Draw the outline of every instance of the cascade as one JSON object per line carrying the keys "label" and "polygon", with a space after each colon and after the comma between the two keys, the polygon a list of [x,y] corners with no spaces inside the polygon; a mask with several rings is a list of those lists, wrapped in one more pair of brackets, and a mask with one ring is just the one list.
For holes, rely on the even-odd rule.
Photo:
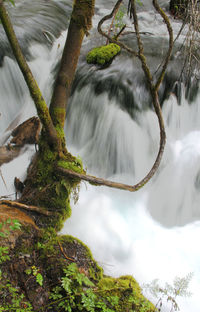
{"label": "cascade", "polygon": [[[195,240],[200,234],[200,213],[199,209],[200,191],[200,142],[199,107],[200,93],[196,90],[192,100],[185,96],[186,92],[184,85],[175,85],[180,65],[174,58],[169,67],[167,75],[160,93],[167,134],[167,144],[161,165],[155,177],[140,191],[133,193],[88,185],[82,182],[78,204],[72,206],[72,216],[65,224],[62,233],[72,234],[87,243],[97,260],[104,268],[106,274],[117,276],[124,274],[133,274],[141,284],[148,282],[156,278],[171,283],[176,276],[182,277],[193,271],[193,278],[189,287],[193,297],[178,299],[181,312],[199,312],[200,272],[199,268],[200,252]],[[68,147],[71,152],[81,157],[89,173],[114,180],[133,184],[140,180],[151,167],[157,153],[159,138],[159,130],[156,117],[151,107],[149,95],[144,84],[144,80],[138,64],[124,53],[114,60],[111,66],[103,70],[85,64],[85,56],[88,50],[101,40],[93,29],[90,38],[86,38],[83,45],[78,69],[67,114],[66,130]],[[47,101],[50,97],[56,65],[60,57],[66,32],[57,39],[61,26],[59,21],[52,32],[53,19],[51,13],[55,5],[60,10],[57,14],[63,16],[62,10],[70,11],[69,1],[48,4],[44,1],[34,1],[34,5],[24,10],[23,14],[15,13],[16,24],[25,15],[28,19],[38,7],[42,6],[41,15],[31,20],[34,25],[30,30],[30,40],[27,44],[27,35],[18,25],[22,43],[28,57],[31,68]],[[9,123],[14,119],[18,123],[35,114],[35,110],[18,67],[8,51],[8,47],[4,44],[5,49],[0,74],[0,119],[1,143],[10,134],[9,130],[5,131]],[[155,18],[149,6],[149,1],[144,1],[145,5],[140,11],[141,29],[154,35],[143,37],[152,69],[156,69],[158,59],[166,49],[166,32],[160,18],[156,16],[157,27],[154,26]],[[34,149],[26,147],[26,151],[10,163],[0,167],[8,188],[0,180],[0,196],[14,193],[13,182],[15,175],[23,180],[28,163],[34,153]],[[94,23],[112,6],[112,2],[102,1],[98,2]],[[45,42],[41,34],[36,38],[36,23],[49,26],[44,35],[49,37]],[[177,21],[172,21],[174,29],[178,32],[179,26]],[[181,37],[176,46],[177,51],[181,43]],[[156,43],[160,47],[160,51],[155,51]],[[5,42],[5,38],[0,37],[0,42]],[[49,44],[49,40],[54,40],[54,44]],[[166,1],[160,2],[166,7]],[[45,15],[47,20],[43,20]]]}

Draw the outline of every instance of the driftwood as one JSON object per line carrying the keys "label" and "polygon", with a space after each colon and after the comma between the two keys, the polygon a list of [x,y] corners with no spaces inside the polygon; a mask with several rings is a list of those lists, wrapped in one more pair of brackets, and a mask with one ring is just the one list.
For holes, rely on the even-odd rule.
{"label": "driftwood", "polygon": [[8,163],[9,162],[18,156],[19,156],[19,155],[21,151],[21,147],[17,146],[14,146],[9,145],[5,146],[1,146],[0,149],[0,166],[5,163]]}
{"label": "driftwood", "polygon": [[22,147],[26,144],[35,144],[38,142],[40,131],[41,125],[40,127],[40,122],[38,117],[32,117],[27,120],[18,126],[13,130],[11,134],[13,137],[9,144],[5,146],[0,146],[0,166],[5,163],[9,162],[18,156],[19,156],[20,152],[22,152]]}
{"label": "driftwood", "polygon": [[14,129],[11,134],[13,137],[13,139],[9,142],[18,146],[23,146],[26,144],[34,144],[38,143],[39,136],[40,132],[40,127],[41,129],[39,118],[37,117],[32,117],[27,120]]}

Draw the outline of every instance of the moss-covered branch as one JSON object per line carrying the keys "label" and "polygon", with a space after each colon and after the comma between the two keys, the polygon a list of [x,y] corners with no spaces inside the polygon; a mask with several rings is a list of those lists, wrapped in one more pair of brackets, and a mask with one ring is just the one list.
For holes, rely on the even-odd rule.
{"label": "moss-covered branch", "polygon": [[58,144],[58,139],[57,134],[52,122],[47,105],[36,82],[28,65],[22,52],[17,39],[11,22],[3,1],[4,0],[0,0],[0,18],[3,26],[6,33],[11,46],[15,57],[26,82],[36,107],[38,115],[45,130],[47,137],[51,144],[57,146]]}

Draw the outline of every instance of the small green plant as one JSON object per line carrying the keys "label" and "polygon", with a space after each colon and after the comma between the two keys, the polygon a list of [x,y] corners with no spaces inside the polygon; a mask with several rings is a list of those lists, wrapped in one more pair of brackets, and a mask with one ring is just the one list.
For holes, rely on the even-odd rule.
{"label": "small green plant", "polygon": [[50,295],[50,299],[52,299],[52,305],[56,303],[61,310],[58,311],[66,311],[71,312],[75,307],[77,311],[83,311],[81,310],[92,312],[98,311],[107,312],[115,312],[112,308],[118,300],[118,297],[110,296],[108,300],[111,308],[109,308],[104,301],[100,299],[95,292],[95,286],[86,275],[80,272],[76,264],[72,262],[67,268],[63,270],[65,275],[61,280],[61,285],[54,287]]}
{"label": "small green plant", "polygon": [[117,32],[124,27],[125,23],[123,21],[124,17],[126,13],[126,8],[125,6],[121,6],[117,12],[114,19],[114,23],[113,25],[115,34]]}
{"label": "small green plant", "polygon": [[[8,219],[4,220],[6,221],[0,222],[0,237],[6,238],[7,237],[10,235],[11,231],[20,230],[21,226],[20,222],[18,220],[9,218]],[[5,226],[5,230],[4,228]]]}
{"label": "small green plant", "polygon": [[136,0],[136,1],[141,7],[143,4],[141,0]]}
{"label": "small green plant", "polygon": [[156,306],[156,310],[154,311],[162,311],[162,308],[165,301],[166,301],[171,304],[170,311],[171,312],[178,311],[180,310],[177,301],[177,297],[187,297],[191,296],[191,294],[188,290],[189,286],[189,284],[193,276],[193,273],[188,273],[185,277],[181,278],[180,277],[176,277],[173,282],[173,285],[166,283],[164,287],[163,287],[159,285],[159,281],[158,279],[154,279],[151,283],[143,285],[143,289],[147,291],[156,298],[158,299]]}
{"label": "small green plant", "polygon": [[41,273],[40,273],[38,268],[36,266],[32,266],[31,268],[26,270],[25,272],[27,275],[31,275],[35,277],[36,278],[36,282],[41,286],[43,285],[43,277]]}
{"label": "small green plant", "polygon": [[15,1],[13,0],[9,0],[10,3],[14,6],[15,6]]}
{"label": "small green plant", "polygon": [[0,307],[0,312],[12,312],[10,311],[17,312],[31,312],[34,310],[33,309],[30,303],[25,301],[24,296],[24,294],[20,294],[17,288],[13,287],[13,286],[10,282],[6,280],[4,285],[2,282],[0,285],[0,296],[1,300]]}
{"label": "small green plant", "polygon": [[[118,32],[122,30],[126,25],[124,22],[124,18],[127,11],[127,9],[125,5],[121,5],[117,12],[116,13],[114,17],[114,21],[111,24],[112,27],[113,25],[113,29],[115,36],[116,36]],[[136,0],[137,4],[141,6],[143,5],[141,0]]]}
{"label": "small green plant", "polygon": [[0,264],[1,264],[7,260],[11,259],[10,258],[8,255],[9,251],[9,248],[8,247],[0,246]]}

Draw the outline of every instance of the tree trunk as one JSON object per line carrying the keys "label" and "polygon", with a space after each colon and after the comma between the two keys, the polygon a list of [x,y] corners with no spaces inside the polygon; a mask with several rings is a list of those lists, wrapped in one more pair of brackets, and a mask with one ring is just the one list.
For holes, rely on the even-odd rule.
{"label": "tree trunk", "polygon": [[50,112],[53,122],[55,126],[59,125],[63,128],[64,127],[66,108],[68,100],[70,95],[71,87],[74,77],[77,65],[81,47],[83,39],[85,34],[87,34],[92,25],[92,17],[94,13],[94,0],[86,1],[80,0],[75,1],[73,10],[68,31],[67,39],[65,45],[61,61],[59,72],[56,80],[53,94],[50,106]]}
{"label": "tree trunk", "polygon": [[94,260],[88,248],[78,240],[70,236],[59,236],[55,233],[62,228],[63,222],[71,215],[70,202],[70,195],[78,186],[80,182],[79,176],[71,175],[64,177],[56,168],[61,167],[81,175],[85,175],[82,164],[68,152],[65,145],[64,126],[66,107],[79,56],[83,38],[90,28],[92,16],[94,12],[94,0],[75,0],[66,42],[62,58],[59,72],[57,77],[49,111],[42,95],[23,56],[4,6],[4,1],[0,0],[0,17],[18,63],[23,74],[34,102],[43,127],[38,145],[39,149],[31,163],[28,169],[24,190],[19,201],[13,202],[4,200],[0,202],[0,278],[1,282],[0,289],[0,309],[5,312],[14,311],[42,311],[46,312],[67,311],[112,311],[116,308],[119,312],[132,310],[138,312],[145,309],[149,312],[155,311],[155,307],[142,295],[140,287],[132,277],[126,276],[116,279],[104,276],[102,270]]}
{"label": "tree trunk", "polygon": [[[60,69],[58,73],[50,106],[50,113],[39,89],[37,84],[23,55],[4,5],[3,0],[0,0],[0,15],[3,25],[20,68],[28,86],[31,95],[36,106],[39,117],[43,127],[39,141],[39,150],[36,154],[34,159],[29,167],[24,189],[20,201],[22,203],[41,207],[45,210],[50,211],[51,216],[47,218],[39,216],[34,211],[30,211],[37,225],[41,227],[54,226],[57,230],[62,227],[62,223],[71,213],[69,199],[71,191],[76,188],[80,180],[76,178],[64,178],[53,170],[60,161],[65,162],[65,166],[84,174],[82,167],[78,161],[67,151],[65,143],[64,126],[67,101],[70,95],[71,86],[74,76],[84,35],[87,34],[92,24],[92,17],[94,13],[94,0],[87,0],[74,1],[74,4],[66,42],[61,61]],[[55,211],[54,216],[51,212]]]}

